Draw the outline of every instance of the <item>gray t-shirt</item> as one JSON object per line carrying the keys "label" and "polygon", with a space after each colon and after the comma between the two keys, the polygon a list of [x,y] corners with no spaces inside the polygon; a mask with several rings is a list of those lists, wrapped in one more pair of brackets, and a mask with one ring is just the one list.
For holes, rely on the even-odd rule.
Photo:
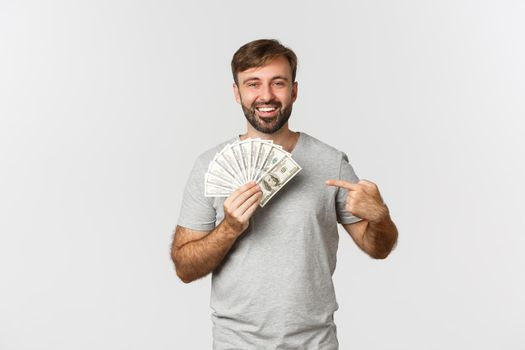
{"label": "gray t-shirt", "polygon": [[[301,131],[297,144],[292,152],[292,157],[303,169],[291,180],[262,208],[258,207],[251,219],[249,228],[238,238],[221,264],[212,274],[212,285],[210,305],[213,310],[213,350],[252,349],[301,349],[330,350],[339,349],[333,314],[338,308],[332,278],[336,264],[336,257],[339,239],[337,223],[354,223],[361,220],[345,210],[346,190],[325,185],[326,179],[342,179],[355,183],[358,179],[345,154]],[[210,231],[224,219],[223,204],[225,198],[204,196],[204,175],[211,160],[226,144],[236,141],[236,137],[213,148],[199,156],[190,175],[185,190],[178,224],[189,229]]]}

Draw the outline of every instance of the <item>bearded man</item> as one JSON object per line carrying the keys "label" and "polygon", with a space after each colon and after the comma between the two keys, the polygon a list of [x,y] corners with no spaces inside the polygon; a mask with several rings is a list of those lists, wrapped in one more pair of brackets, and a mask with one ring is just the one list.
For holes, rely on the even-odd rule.
{"label": "bearded man", "polygon": [[[262,39],[246,43],[234,54],[231,65],[234,80],[233,93],[247,120],[245,132],[226,141],[201,154],[196,161],[185,188],[178,224],[174,235],[171,255],[179,278],[186,284],[212,273],[211,301],[213,328],[213,349],[301,349],[330,350],[339,349],[333,314],[338,308],[332,278],[335,269],[338,244],[338,223],[342,225],[358,246],[373,259],[385,259],[397,242],[398,231],[375,183],[357,178],[346,154],[303,132],[289,130],[288,122],[299,90],[296,79],[297,61],[295,53],[275,40]],[[256,182],[248,182],[226,197],[204,197],[204,175],[213,156],[227,144],[248,138],[271,140],[288,152],[303,169],[265,206],[260,208],[261,190]]]}

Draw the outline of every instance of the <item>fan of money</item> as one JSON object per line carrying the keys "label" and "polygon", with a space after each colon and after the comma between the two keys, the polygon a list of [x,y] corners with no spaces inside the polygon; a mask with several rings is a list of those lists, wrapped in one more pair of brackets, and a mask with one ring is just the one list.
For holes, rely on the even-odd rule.
{"label": "fan of money", "polygon": [[205,175],[205,197],[227,197],[239,187],[248,182],[254,181],[261,187],[262,197],[259,205],[262,207],[289,181],[302,169],[282,147],[269,140],[255,139],[249,138],[242,141],[239,140],[227,145],[219,152],[215,156],[211,162]]}

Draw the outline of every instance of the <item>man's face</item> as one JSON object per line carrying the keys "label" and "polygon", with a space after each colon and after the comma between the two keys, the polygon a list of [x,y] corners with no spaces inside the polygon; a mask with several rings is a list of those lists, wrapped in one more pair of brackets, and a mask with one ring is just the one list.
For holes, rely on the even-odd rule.
{"label": "man's face", "polygon": [[257,130],[262,133],[271,134],[279,130],[282,126],[286,124],[292,112],[292,106],[297,96],[297,83],[292,81],[292,74],[290,65],[286,58],[282,57],[278,57],[262,67],[255,67],[238,73],[238,85],[234,83],[234,92],[236,101],[241,104],[245,116],[250,124]]}

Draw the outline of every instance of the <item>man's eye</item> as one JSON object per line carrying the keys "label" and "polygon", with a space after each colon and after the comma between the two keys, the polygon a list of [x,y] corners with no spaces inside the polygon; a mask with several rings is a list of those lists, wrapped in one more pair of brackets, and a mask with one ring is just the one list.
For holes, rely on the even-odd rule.
{"label": "man's eye", "polygon": [[257,83],[248,83],[247,86],[250,87],[256,87],[257,85]]}
{"label": "man's eye", "polygon": [[283,86],[286,84],[283,82],[275,82],[275,85],[279,86]]}

